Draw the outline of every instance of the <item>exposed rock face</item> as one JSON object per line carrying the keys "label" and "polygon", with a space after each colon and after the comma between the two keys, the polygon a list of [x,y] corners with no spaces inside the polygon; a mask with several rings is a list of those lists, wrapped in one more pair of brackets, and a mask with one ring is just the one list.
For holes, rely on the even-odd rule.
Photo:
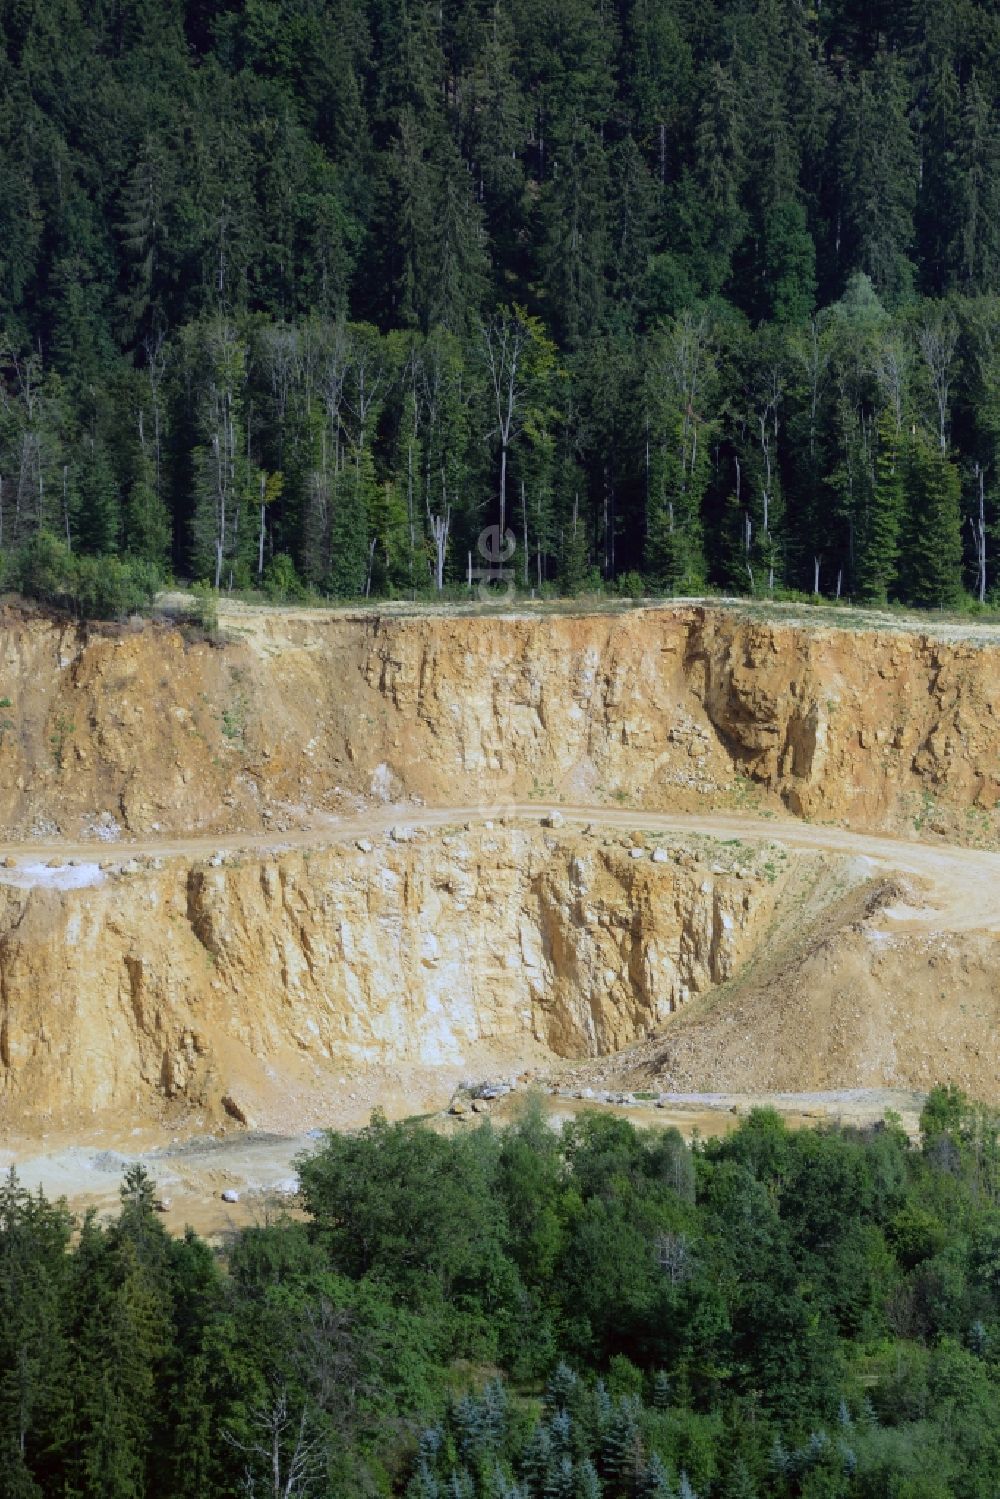
{"label": "exposed rock face", "polygon": [[[89,632],[7,611],[0,631],[0,838],[92,841],[96,853],[72,868],[19,867],[0,880],[0,1110],[14,1123],[99,1111],[201,1108],[210,1117],[261,1121],[272,1098],[306,1075],[327,1079],[346,1063],[455,1064],[482,1045],[508,1057],[603,1055],[652,1032],[683,1001],[735,976],[769,939],[776,911],[812,855],[749,872],[572,832],[556,812],[545,829],[503,825],[506,800],[705,811],[778,808],[867,830],[943,830],[953,841],[997,842],[999,647],[911,634],[801,628],[729,611],[680,606],[618,613],[498,618],[230,611],[227,644],[191,643],[169,625]],[[736,1003],[671,1024],[670,1062],[652,1059],[649,1075],[706,1087],[724,1078],[792,1078],[812,1055],[817,1077],[878,1075],[923,1083],[935,1024],[968,1075],[994,1093],[1000,1084],[959,1011],[943,1020],[944,984],[927,990],[927,957],[911,943],[891,948],[893,982],[912,1011],[919,988],[928,1026],[919,1048],[905,1041],[906,1018],[886,1008],[879,1046],[851,1047],[861,1031],[840,1018],[886,958],[850,915],[837,926],[836,959],[786,968]],[[153,866],[113,847],[123,835],[187,839],[296,828],[327,811],[360,813],[350,846],[237,862],[190,848]],[[411,797],[442,807],[500,807],[495,826],[429,837],[392,806],[389,834],[372,832],[369,808]],[[990,946],[968,940],[959,992],[987,996],[996,985]],[[837,990],[825,1041],[816,1042],[824,997]],[[810,1002],[819,1020],[803,1021],[807,974]],[[764,1067],[771,1035],[782,1048]]]}
{"label": "exposed rock face", "polygon": [[0,720],[0,831],[113,839],[117,832],[179,834],[281,827],[311,808],[340,807],[359,797],[389,801],[408,794],[447,804],[490,803],[534,794],[590,802],[623,797],[651,808],[705,809],[752,800],[873,830],[935,821],[958,837],[995,835],[1000,769],[996,749],[1000,647],[940,642],[923,635],[798,628],[709,608],[677,607],[604,615],[489,618],[356,616],[310,612],[235,615],[229,645],[188,644],[168,626],[92,634],[7,613],[0,638]]}
{"label": "exposed rock face", "polygon": [[88,887],[70,890],[0,888],[0,1092],[5,1112],[23,1122],[81,1109],[134,1110],[140,1118],[165,1099],[239,1117],[246,1078],[292,1052],[328,1071],[339,1061],[461,1062],[468,1047],[485,1042],[516,1050],[529,1038],[565,1056],[602,1054],[646,1033],[687,998],[732,975],[767,927],[787,873],[721,872],[680,852],[660,861],[632,858],[627,847],[571,833],[478,828],[470,833],[418,837],[403,845],[381,838],[368,853],[353,846],[210,867],[169,860],[162,868],[104,876]]}

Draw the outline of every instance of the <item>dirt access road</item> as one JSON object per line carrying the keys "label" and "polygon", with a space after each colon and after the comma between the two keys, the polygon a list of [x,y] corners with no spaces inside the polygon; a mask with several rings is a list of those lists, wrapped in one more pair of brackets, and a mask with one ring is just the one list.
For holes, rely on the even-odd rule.
{"label": "dirt access road", "polygon": [[472,822],[557,822],[641,834],[763,842],[834,853],[868,862],[872,875],[899,875],[919,885],[919,902],[888,908],[881,917],[886,932],[1000,932],[1000,854],[937,842],[866,835],[854,831],[783,818],[662,813],[627,807],[505,803],[494,805],[429,807],[400,805],[372,808],[357,816],[313,818],[292,832],[129,841],[109,844],[43,841],[0,846],[0,881],[20,885],[82,886],[100,877],[102,865],[115,866],[133,858],[198,859],[230,854],[277,854],[285,850],[318,848],[360,838],[441,829]]}

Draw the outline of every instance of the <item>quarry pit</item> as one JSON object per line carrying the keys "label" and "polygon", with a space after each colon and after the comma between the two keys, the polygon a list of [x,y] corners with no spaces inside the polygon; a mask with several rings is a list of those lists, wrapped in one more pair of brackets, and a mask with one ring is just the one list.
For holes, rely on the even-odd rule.
{"label": "quarry pit", "polygon": [[1000,773],[994,707],[1000,686],[1000,639],[988,629],[915,629],[892,619],[835,621],[701,604],[497,615],[253,609],[223,604],[221,638],[206,638],[170,618],[96,630],[6,609],[0,651],[0,961],[0,1108],[10,1160],[99,1139],[106,1148],[154,1147],[191,1136],[301,1138],[312,1128],[361,1123],[374,1105],[397,1115],[443,1109],[461,1082],[509,1075],[561,1095],[754,1097],[889,1090],[916,1097],[937,1081],[956,1081],[986,1101],[1000,1100],[1000,1064],[992,1041],[1000,1014]]}

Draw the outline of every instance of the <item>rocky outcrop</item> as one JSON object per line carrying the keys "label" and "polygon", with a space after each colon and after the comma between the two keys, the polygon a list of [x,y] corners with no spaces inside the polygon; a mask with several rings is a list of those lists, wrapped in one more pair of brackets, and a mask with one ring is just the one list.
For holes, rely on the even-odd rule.
{"label": "rocky outcrop", "polygon": [[293,1084],[292,1058],[332,1079],[345,1063],[461,1064],[470,1048],[489,1043],[509,1057],[544,1051],[573,1057],[605,1053],[648,1033],[683,1001],[734,974],[766,931],[794,863],[763,869],[747,850],[728,851],[724,864],[694,857],[679,847],[653,852],[628,840],[511,827],[379,840],[310,853],[193,866],[179,859],[136,870],[95,870],[91,883],[74,889],[0,887],[0,1108],[21,1124],[89,1111],[129,1111],[142,1120],[166,1105],[207,1110],[211,1117],[259,1112],[241,1102],[248,1088],[265,1102]]}
{"label": "rocky outcrop", "polygon": [[444,804],[483,804],[535,797],[697,810],[755,804],[870,829],[936,825],[956,839],[989,840],[997,835],[1000,770],[996,749],[1000,646],[937,640],[925,634],[803,627],[733,610],[678,606],[599,614],[492,617],[356,615],[310,611],[234,611],[225,615],[228,643],[190,642],[167,624],[89,631],[6,612],[0,625],[0,836],[58,835],[112,842],[121,833],[189,835],[294,826],[306,814],[413,796]]}

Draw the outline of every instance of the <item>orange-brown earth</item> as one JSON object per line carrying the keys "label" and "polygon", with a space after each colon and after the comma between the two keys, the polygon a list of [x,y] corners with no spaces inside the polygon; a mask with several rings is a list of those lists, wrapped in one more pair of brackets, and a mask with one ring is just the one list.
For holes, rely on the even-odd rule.
{"label": "orange-brown earth", "polygon": [[669,810],[756,804],[865,830],[935,829],[962,843],[993,838],[999,829],[1000,761],[997,752],[1000,645],[901,630],[817,628],[720,608],[681,605],[613,613],[460,616],[234,609],[223,613],[226,644],[192,643],[167,623],[114,631],[29,619],[8,608],[0,618],[0,791],[0,833],[9,839],[218,834],[296,825],[307,814],[417,796],[430,804],[469,805],[535,797]]}
{"label": "orange-brown earth", "polygon": [[[923,1087],[955,1077],[984,1097],[1000,1098],[1000,1072],[991,1038],[1000,1015],[997,701],[1000,646],[988,633],[851,627],[692,604],[611,612],[485,615],[223,609],[223,641],[196,640],[170,622],[91,630],[5,610],[0,627],[0,1110],[9,1132],[268,1127],[294,1134],[316,1123],[351,1121],[382,1099],[396,1112],[446,1099],[457,1079],[529,1069],[567,1087],[740,1092]],[[563,825],[539,827],[539,812],[560,806]]]}

